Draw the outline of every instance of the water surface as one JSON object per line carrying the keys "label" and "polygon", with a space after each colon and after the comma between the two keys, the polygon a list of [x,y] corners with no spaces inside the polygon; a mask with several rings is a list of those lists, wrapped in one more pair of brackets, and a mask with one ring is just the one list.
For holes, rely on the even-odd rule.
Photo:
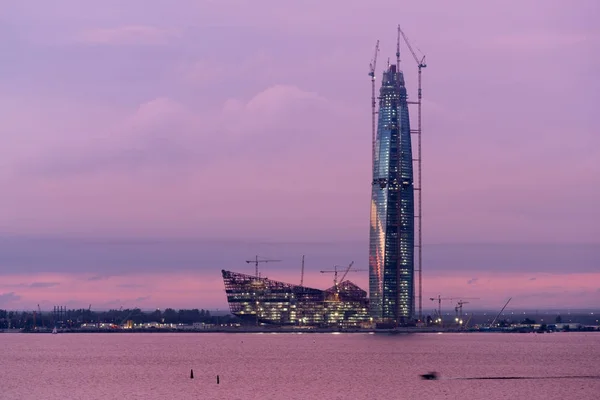
{"label": "water surface", "polygon": [[[600,379],[465,380],[461,378],[507,376],[542,377],[577,376],[600,376],[600,333],[510,334],[421,334],[392,336],[375,334],[234,334],[204,333],[169,334],[0,334],[0,355],[1,399],[214,399],[519,399],[596,399],[600,390]],[[435,370],[442,376],[438,381],[423,381],[418,375]],[[193,380],[188,377],[193,367],[195,376]]]}

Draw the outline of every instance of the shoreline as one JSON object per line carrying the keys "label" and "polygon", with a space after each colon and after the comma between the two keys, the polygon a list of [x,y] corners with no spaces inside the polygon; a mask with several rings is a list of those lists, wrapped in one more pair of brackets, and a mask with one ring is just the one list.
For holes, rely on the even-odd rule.
{"label": "shoreline", "polygon": [[[227,333],[234,334],[238,333],[283,334],[343,334],[353,333],[366,334],[384,334],[391,335],[424,333],[428,334],[437,333],[534,333],[538,334],[557,333],[592,332],[600,332],[600,327],[587,327],[583,329],[579,329],[548,331],[540,331],[535,329],[521,328],[504,329],[492,328],[459,329],[453,328],[415,328],[411,327],[394,329],[341,329],[319,328],[312,329],[250,328],[237,328],[201,329],[92,329],[59,329],[57,333],[105,333],[110,334],[133,333],[184,333],[188,334],[217,333]],[[51,330],[24,331],[26,330],[0,330],[0,333],[51,334]]]}

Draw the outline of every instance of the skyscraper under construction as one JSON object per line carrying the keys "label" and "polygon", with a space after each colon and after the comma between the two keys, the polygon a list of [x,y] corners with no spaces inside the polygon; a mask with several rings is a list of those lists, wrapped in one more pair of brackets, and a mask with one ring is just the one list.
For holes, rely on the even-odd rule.
{"label": "skyscraper under construction", "polygon": [[[415,316],[414,293],[414,244],[415,238],[413,170],[413,161],[411,145],[411,134],[406,90],[403,73],[397,64],[388,66],[383,75],[379,96],[378,120],[373,153],[373,173],[370,224],[369,277],[370,301],[370,313],[375,321],[383,323],[405,324]],[[371,73],[375,74],[373,64]]]}

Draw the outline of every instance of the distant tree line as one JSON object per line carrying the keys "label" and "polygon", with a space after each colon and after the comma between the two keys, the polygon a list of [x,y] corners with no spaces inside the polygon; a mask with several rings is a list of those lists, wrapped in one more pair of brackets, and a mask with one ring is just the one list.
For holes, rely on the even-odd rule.
{"label": "distant tree line", "polygon": [[113,323],[118,325],[123,324],[130,320],[137,324],[154,322],[172,324],[192,324],[196,322],[211,324],[224,324],[238,322],[237,318],[231,315],[219,316],[212,316],[209,310],[199,309],[183,309],[177,310],[170,308],[148,312],[144,312],[138,308],[132,309],[113,309],[106,311],[94,311],[87,309],[76,309],[66,310],[60,314],[49,311],[42,311],[42,315],[29,311],[18,312],[14,311],[0,310],[0,329],[14,328],[21,329],[33,329],[33,327],[45,327],[50,328],[55,326],[70,327],[78,327],[85,323]]}

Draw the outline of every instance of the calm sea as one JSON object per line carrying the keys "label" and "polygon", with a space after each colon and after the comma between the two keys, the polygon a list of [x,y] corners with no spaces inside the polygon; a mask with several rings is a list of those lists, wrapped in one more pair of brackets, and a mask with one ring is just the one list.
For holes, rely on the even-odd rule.
{"label": "calm sea", "polygon": [[[505,380],[468,380],[463,378],[486,377],[531,377],[600,376],[600,333],[508,334],[422,334],[393,336],[374,334],[154,334],[0,334],[0,399],[178,399],[492,399],[600,399],[600,378],[572,378]],[[422,381],[418,375],[436,370],[442,379],[434,381]],[[188,377],[193,367],[195,379]]]}

